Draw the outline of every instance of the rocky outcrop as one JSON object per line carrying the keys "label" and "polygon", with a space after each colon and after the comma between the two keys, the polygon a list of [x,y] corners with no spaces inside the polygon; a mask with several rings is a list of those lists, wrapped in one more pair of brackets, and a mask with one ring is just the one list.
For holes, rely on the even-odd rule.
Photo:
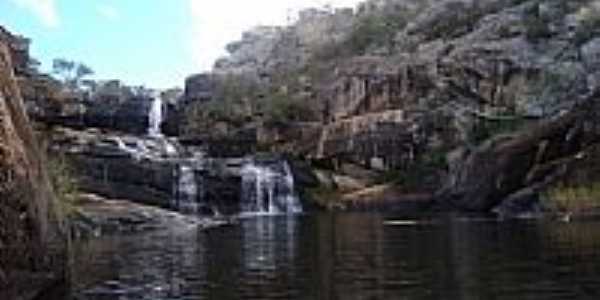
{"label": "rocky outcrop", "polygon": [[275,73],[297,68],[305,65],[312,55],[324,45],[341,41],[352,26],[354,13],[352,9],[337,9],[332,11],[319,9],[309,9],[299,12],[298,18],[292,26],[261,26],[245,32],[241,40],[233,42],[227,46],[228,56],[216,61],[213,72],[217,74],[241,74],[250,75],[265,81],[277,80]]}
{"label": "rocky outcrop", "polygon": [[191,102],[205,102],[210,100],[213,98],[215,90],[215,80],[211,74],[199,74],[187,77],[186,79],[185,84],[184,104]]}
{"label": "rocky outcrop", "polygon": [[504,215],[512,216],[525,212],[531,212],[538,203],[540,192],[565,174],[572,163],[586,157],[586,152],[599,141],[598,111],[600,100],[600,93],[596,92],[588,97],[580,97],[578,104],[572,111],[552,120],[547,121],[526,130],[510,135],[499,136],[486,142],[475,149],[462,151],[453,157],[451,172],[446,187],[438,192],[438,201],[441,205],[455,209],[478,212],[487,212],[493,209]]}
{"label": "rocky outcrop", "polygon": [[51,148],[54,153],[66,155],[76,174],[82,189],[87,192],[100,194],[113,199],[127,199],[143,203],[169,208],[171,199],[175,194],[176,180],[175,176],[177,149],[168,142],[159,138],[155,139],[147,139],[130,136],[121,136],[114,134],[104,134],[96,130],[80,131],[62,128],[55,128],[50,137]]}
{"label": "rocky outcrop", "polygon": [[10,48],[10,54],[13,67],[15,74],[20,75],[25,75],[29,73],[30,69],[30,58],[29,54],[30,40],[22,36],[16,35],[10,32],[0,25],[0,40],[4,42],[6,46]]}
{"label": "rocky outcrop", "polygon": [[[239,158],[216,158],[206,157],[202,147],[182,144],[173,139],[127,136],[100,132],[96,130],[79,131],[65,128],[55,128],[50,137],[51,150],[57,155],[65,155],[76,175],[82,192],[95,194],[111,199],[124,199],[138,203],[176,210],[180,209],[180,199],[194,197],[190,200],[199,204],[199,214],[212,214],[214,209],[224,213],[234,213],[239,211],[241,194],[241,167],[244,160]],[[185,194],[188,185],[193,185],[194,194],[190,196]],[[191,173],[187,174],[190,178],[182,182],[186,175],[182,171],[182,167],[188,168]]]}
{"label": "rocky outcrop", "polygon": [[[229,46],[230,56],[216,64],[215,72],[222,74],[246,72],[255,74],[273,90],[284,90],[280,94],[291,99],[300,98],[321,114],[319,123],[301,127],[292,123],[272,129],[259,130],[258,140],[299,155],[358,164],[369,168],[409,174],[428,162],[427,172],[446,177],[466,190],[479,186],[491,192],[487,197],[476,197],[470,192],[456,192],[465,199],[455,201],[461,209],[483,211],[492,209],[519,191],[536,186],[518,174],[503,174],[511,184],[502,184],[502,189],[494,190],[486,183],[466,180],[453,181],[456,176],[442,157],[456,149],[466,149],[469,154],[457,160],[464,170],[485,163],[476,153],[493,153],[506,158],[491,164],[486,174],[505,171],[503,162],[515,163],[530,171],[534,164],[529,160],[512,159],[512,146],[519,143],[537,145],[524,150],[528,156],[544,137],[524,135],[511,142],[504,141],[501,134],[514,132],[521,128],[545,127],[576,107],[578,96],[587,94],[599,86],[598,57],[600,43],[596,37],[600,29],[597,5],[590,1],[486,0],[481,1],[463,0],[427,1],[398,0],[370,0],[360,5],[357,10],[336,21],[331,13],[314,13],[287,27],[265,28],[246,34],[242,40]],[[303,36],[302,32],[323,32],[329,30],[333,31],[337,40],[328,45],[349,48],[329,58],[313,50],[328,43]],[[351,43],[370,43],[351,53]],[[299,87],[290,88],[296,81],[310,82]],[[292,80],[277,82],[286,73]]]}
{"label": "rocky outcrop", "polygon": [[86,128],[90,127],[107,129],[136,134],[146,134],[149,123],[148,115],[151,108],[152,99],[147,97],[135,97],[129,98],[122,102],[106,99],[97,99],[93,101],[88,101],[81,97],[74,96],[61,99],[57,103],[46,98],[38,99],[28,99],[29,107],[29,113],[34,120],[50,125],[67,126],[75,128]]}
{"label": "rocky outcrop", "polygon": [[0,38],[0,219],[0,299],[32,299],[40,295],[44,290],[56,287],[65,279],[66,269],[66,232],[61,220],[59,205],[56,201],[45,169],[44,158],[39,148],[25,112],[24,106],[16,80],[14,67],[11,62],[13,47]]}

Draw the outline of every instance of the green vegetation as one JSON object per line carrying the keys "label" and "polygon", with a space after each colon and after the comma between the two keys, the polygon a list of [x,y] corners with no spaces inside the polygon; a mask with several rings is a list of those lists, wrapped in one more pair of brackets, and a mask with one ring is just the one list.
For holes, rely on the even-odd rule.
{"label": "green vegetation", "polygon": [[551,206],[561,211],[580,212],[596,208],[600,208],[600,182],[593,182],[595,183],[570,185],[566,184],[561,184],[548,190],[545,195]]}
{"label": "green vegetation", "polygon": [[532,5],[529,9],[525,11],[525,35],[528,40],[534,42],[543,39],[551,38],[552,32],[549,25],[552,20],[548,17],[541,14],[539,10],[539,5]]}
{"label": "green vegetation", "polygon": [[381,184],[388,183],[392,183],[396,185],[401,186],[407,190],[420,190],[424,188],[434,180],[436,180],[436,176],[439,172],[447,169],[448,163],[446,157],[446,153],[443,151],[433,151],[426,152],[407,167],[401,170],[400,169],[390,170],[385,172],[377,179],[377,183]]}
{"label": "green vegetation", "polygon": [[479,144],[488,139],[501,134],[508,134],[519,130],[524,127],[525,120],[516,116],[511,116],[505,119],[491,120],[479,120],[473,127],[469,135],[470,139],[473,144]]}
{"label": "green vegetation", "polygon": [[68,162],[64,156],[59,155],[59,156],[50,158],[47,164],[51,183],[53,187],[58,200],[59,208],[63,216],[68,216],[72,214],[76,211],[76,204],[79,192],[78,182],[75,177],[72,167]]}
{"label": "green vegetation", "polygon": [[240,76],[235,76],[231,75],[217,79],[213,100],[206,102],[198,102],[187,108],[185,112],[183,128],[183,132],[187,134],[198,133],[205,133],[213,131],[215,123],[224,123],[234,127],[238,127],[251,120],[252,114],[254,110],[252,100],[259,96],[261,89],[257,83]]}
{"label": "green vegetation", "polygon": [[592,5],[592,6],[585,7],[580,10],[577,15],[579,20],[579,26],[576,31],[574,37],[574,42],[576,46],[580,46],[584,44],[600,34],[600,11]]}
{"label": "green vegetation", "polygon": [[364,16],[357,21],[347,40],[343,43],[342,48],[347,49],[351,54],[358,55],[364,54],[370,47],[385,47],[390,50],[394,45],[394,40],[395,36],[401,29],[405,27],[407,23],[406,16],[399,12],[394,13],[385,13],[381,15],[375,15],[371,14]]}
{"label": "green vegetation", "polygon": [[[214,134],[215,124],[221,123],[227,131],[239,129],[246,125],[255,121],[261,121],[268,125],[278,126],[285,125],[291,122],[314,121],[317,117],[317,113],[312,106],[302,98],[289,96],[296,93],[301,89],[298,79],[300,75],[296,72],[289,72],[278,76],[271,84],[260,84],[241,76],[228,76],[217,80],[217,85],[213,99],[207,102],[196,103],[186,110],[183,132],[187,134],[207,133]],[[220,132],[226,134],[229,132]]]}
{"label": "green vegetation", "polygon": [[69,60],[61,58],[53,59],[53,73],[61,78],[62,82],[67,86],[75,90],[81,82],[83,78],[94,74],[94,71],[88,66],[83,63]]}
{"label": "green vegetation", "polygon": [[312,108],[300,99],[293,99],[283,94],[274,94],[260,100],[259,105],[259,114],[263,116],[265,123],[269,125],[284,125],[290,122],[297,122],[313,120],[316,114]]}

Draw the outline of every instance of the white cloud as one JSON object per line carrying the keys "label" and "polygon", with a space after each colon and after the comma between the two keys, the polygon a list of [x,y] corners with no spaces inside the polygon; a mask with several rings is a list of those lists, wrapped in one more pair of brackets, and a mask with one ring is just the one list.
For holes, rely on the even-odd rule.
{"label": "white cloud", "polygon": [[322,7],[328,4],[335,7],[354,7],[361,0],[256,0],[252,1],[224,0],[209,1],[201,0],[188,0],[192,19],[193,33],[191,49],[194,60],[200,70],[210,70],[215,60],[225,54],[224,45],[240,38],[242,32],[258,25],[278,25],[285,24],[288,18],[301,8],[312,7]]}
{"label": "white cloud", "polygon": [[24,9],[28,10],[32,13],[41,21],[44,26],[51,28],[57,28],[60,24],[60,20],[57,11],[56,4],[55,0],[12,0],[14,3]]}
{"label": "white cloud", "polygon": [[120,18],[120,14],[118,10],[115,7],[104,4],[101,4],[97,6],[97,13],[102,17],[108,20],[114,21],[119,19]]}

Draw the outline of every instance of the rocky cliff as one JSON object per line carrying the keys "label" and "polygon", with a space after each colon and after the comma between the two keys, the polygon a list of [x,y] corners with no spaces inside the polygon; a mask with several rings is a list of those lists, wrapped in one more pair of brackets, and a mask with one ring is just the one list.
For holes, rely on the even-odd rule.
{"label": "rocky cliff", "polygon": [[23,103],[14,73],[12,61],[14,53],[8,41],[0,39],[0,252],[0,299],[29,299],[37,296],[42,291],[58,286],[57,283],[64,279],[66,262],[66,237],[60,214],[46,170],[43,157],[25,112]]}
{"label": "rocky cliff", "polygon": [[[448,161],[455,161],[457,152],[476,149],[489,139],[530,130],[573,110],[582,95],[587,95],[599,87],[600,20],[597,1],[521,0],[443,0],[439,1],[371,0],[363,3],[354,10],[308,11],[289,27],[261,28],[245,34],[242,40],[228,46],[230,56],[215,64],[215,74],[255,74],[261,86],[244,97],[252,97],[251,113],[244,115],[235,127],[259,127],[257,141],[273,149],[311,158],[360,165],[368,169],[379,170],[383,178],[396,173],[396,180],[406,182],[411,178],[429,182],[418,189],[433,190],[454,179]],[[313,39],[316,33],[332,35],[331,40]],[[482,205],[479,210],[490,210],[490,205]],[[458,164],[469,165],[466,159]],[[221,97],[212,97],[217,103]],[[498,198],[495,204],[504,202]]]}

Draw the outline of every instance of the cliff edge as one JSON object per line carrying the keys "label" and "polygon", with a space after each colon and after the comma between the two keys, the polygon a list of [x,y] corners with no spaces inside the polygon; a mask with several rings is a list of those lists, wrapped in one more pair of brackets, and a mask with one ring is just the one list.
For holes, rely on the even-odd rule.
{"label": "cliff edge", "polygon": [[38,146],[32,129],[24,109],[23,100],[18,89],[13,62],[15,50],[11,35],[3,34],[0,38],[0,299],[33,299],[42,295],[47,298],[49,289],[54,289],[66,276],[66,237],[51,185],[44,164],[44,158]]}

